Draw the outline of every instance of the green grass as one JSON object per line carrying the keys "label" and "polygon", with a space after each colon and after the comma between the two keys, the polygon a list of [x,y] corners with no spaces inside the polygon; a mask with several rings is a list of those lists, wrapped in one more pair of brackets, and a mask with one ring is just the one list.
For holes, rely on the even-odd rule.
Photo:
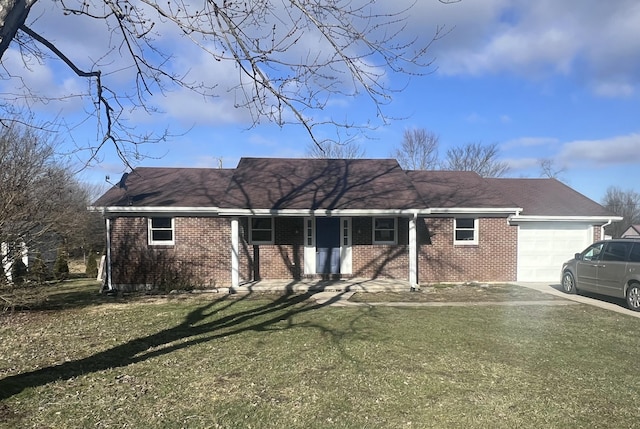
{"label": "green grass", "polygon": [[639,319],[584,305],[395,308],[321,306],[303,294],[282,297],[201,295],[196,296],[111,298],[95,295],[95,284],[75,285],[75,294],[86,297],[76,304],[3,315],[0,319],[0,427],[197,428],[485,428],[635,427],[638,423],[640,383],[634,371],[637,360]]}

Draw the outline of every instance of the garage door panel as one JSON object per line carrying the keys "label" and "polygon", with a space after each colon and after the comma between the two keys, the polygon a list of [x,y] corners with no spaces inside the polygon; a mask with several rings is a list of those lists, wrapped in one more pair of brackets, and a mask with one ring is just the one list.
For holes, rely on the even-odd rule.
{"label": "garage door panel", "polygon": [[529,224],[519,225],[518,242],[518,281],[558,281],[562,263],[572,258],[575,253],[581,251],[592,242],[592,229],[590,225],[555,222],[537,222]]}

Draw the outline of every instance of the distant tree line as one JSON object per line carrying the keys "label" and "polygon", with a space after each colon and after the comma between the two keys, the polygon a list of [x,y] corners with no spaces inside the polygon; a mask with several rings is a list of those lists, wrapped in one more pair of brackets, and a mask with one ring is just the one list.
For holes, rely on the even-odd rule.
{"label": "distant tree line", "polygon": [[[499,148],[496,143],[488,144],[473,142],[462,146],[449,148],[442,159],[439,155],[439,135],[422,128],[405,129],[402,142],[391,151],[390,156],[398,160],[399,164],[406,170],[437,170],[474,171],[483,177],[501,177],[509,173],[509,167],[507,163],[499,160]],[[608,188],[601,204],[614,214],[623,217],[623,221],[614,223],[606,228],[606,234],[618,239],[632,225],[640,225],[640,194],[632,189],[624,190],[616,186]],[[308,155],[317,158],[362,158],[366,155],[364,148],[353,140],[344,144],[328,143],[320,146],[314,145],[309,147]],[[550,158],[539,159],[540,176],[559,179],[565,169]]]}
{"label": "distant tree line", "polygon": [[606,228],[606,233],[614,238],[619,238],[632,225],[640,225],[640,194],[632,189],[624,190],[617,186],[610,186],[607,190],[602,202],[602,205],[615,214],[623,217],[623,221],[614,223]]}
{"label": "distant tree line", "polygon": [[[439,135],[422,128],[405,130],[402,142],[390,153],[391,157],[396,159],[405,170],[437,170],[474,171],[484,177],[500,177],[508,173],[509,167],[507,163],[499,160],[499,149],[497,143],[485,144],[478,142],[474,142],[458,147],[449,148],[442,160],[439,155]],[[320,145],[310,145],[307,152],[309,156],[316,158],[344,158],[348,159],[361,158],[365,156],[365,149],[355,141],[343,143],[330,142]]]}
{"label": "distant tree line", "polygon": [[22,260],[28,257],[34,263],[30,270],[34,280],[41,280],[47,276],[47,271],[63,273],[68,255],[84,255],[91,250],[102,251],[104,245],[103,224],[100,215],[86,211],[94,190],[78,181],[71,170],[56,153],[56,145],[47,134],[32,126],[23,126],[14,121],[0,128],[0,241],[2,248],[2,269],[0,273],[0,284],[7,282],[12,268],[16,275],[23,275]]}

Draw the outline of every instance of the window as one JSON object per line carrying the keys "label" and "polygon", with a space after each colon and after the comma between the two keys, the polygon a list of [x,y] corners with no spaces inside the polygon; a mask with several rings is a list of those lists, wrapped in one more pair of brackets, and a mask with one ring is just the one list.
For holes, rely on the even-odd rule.
{"label": "window", "polygon": [[311,219],[307,219],[306,222],[306,245],[308,246],[312,246],[313,244],[313,220]]}
{"label": "window", "polygon": [[250,231],[250,240],[252,244],[272,244],[274,240],[273,237],[273,218],[251,218],[250,221],[251,226]]}
{"label": "window", "polygon": [[478,236],[477,219],[471,218],[454,218],[454,244],[461,245],[474,245],[478,243]]}
{"label": "window", "polygon": [[350,219],[342,219],[342,237],[343,243],[341,243],[345,246],[349,246],[350,244]]}
{"label": "window", "polygon": [[597,243],[597,244],[590,246],[582,255],[582,260],[587,261],[595,261],[599,259],[603,245],[603,243]]}
{"label": "window", "polygon": [[374,218],[373,240],[374,244],[396,244],[396,226],[397,228],[396,218],[390,217],[378,218]]}
{"label": "window", "polygon": [[149,245],[174,245],[174,219],[167,217],[155,217],[148,220],[149,236]]}
{"label": "window", "polygon": [[633,246],[631,250],[629,258],[629,262],[640,262],[640,243],[633,243]]}
{"label": "window", "polygon": [[631,246],[633,244],[630,242],[623,243],[619,242],[608,242],[602,255],[601,260],[606,261],[614,261],[625,262]]}

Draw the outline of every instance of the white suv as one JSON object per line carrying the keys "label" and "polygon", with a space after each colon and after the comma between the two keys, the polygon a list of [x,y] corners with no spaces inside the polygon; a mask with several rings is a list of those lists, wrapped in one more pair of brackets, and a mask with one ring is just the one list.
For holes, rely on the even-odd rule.
{"label": "white suv", "polygon": [[640,240],[630,239],[617,239],[596,242],[580,253],[576,253],[573,259],[563,264],[561,281],[563,289],[566,293],[575,293],[582,290],[619,298],[626,298],[627,304],[631,310],[640,311]]}

